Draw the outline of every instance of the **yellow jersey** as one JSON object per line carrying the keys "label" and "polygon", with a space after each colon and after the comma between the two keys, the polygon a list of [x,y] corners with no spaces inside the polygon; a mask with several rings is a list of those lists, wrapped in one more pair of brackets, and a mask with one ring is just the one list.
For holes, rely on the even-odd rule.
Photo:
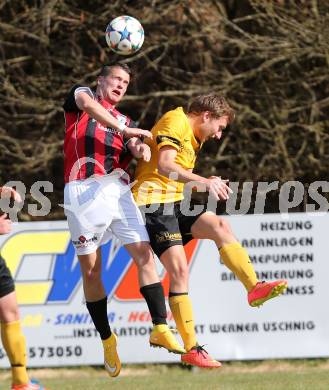
{"label": "yellow jersey", "polygon": [[150,146],[151,152],[151,160],[147,162],[140,160],[138,162],[135,175],[137,182],[132,189],[135,200],[138,205],[175,202],[183,199],[183,195],[184,183],[178,182],[173,179],[168,178],[159,174],[158,169],[158,162],[159,150],[164,146],[171,146],[177,150],[177,154],[175,162],[185,169],[193,169],[195,164],[196,156],[201,146],[199,142],[195,137],[186,115],[181,106],[173,110],[165,113],[152,129],[153,139],[144,141]]}

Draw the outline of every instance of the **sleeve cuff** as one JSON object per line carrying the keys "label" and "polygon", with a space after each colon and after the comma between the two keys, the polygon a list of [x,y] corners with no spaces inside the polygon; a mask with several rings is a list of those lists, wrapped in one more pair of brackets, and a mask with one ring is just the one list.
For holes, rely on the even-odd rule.
{"label": "sleeve cuff", "polygon": [[87,93],[91,98],[94,98],[94,94],[93,93],[89,87],[79,87],[75,89],[74,94],[75,99],[77,95],[81,92]]}
{"label": "sleeve cuff", "polygon": [[179,146],[176,144],[171,142],[165,141],[167,142],[162,142],[157,145],[159,151],[162,147],[166,146],[170,146],[177,150],[178,151],[180,150],[180,146]]}

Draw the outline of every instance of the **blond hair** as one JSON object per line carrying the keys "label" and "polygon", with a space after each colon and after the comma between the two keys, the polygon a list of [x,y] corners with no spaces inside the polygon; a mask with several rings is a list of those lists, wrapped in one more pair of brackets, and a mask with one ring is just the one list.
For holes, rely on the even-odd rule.
{"label": "blond hair", "polygon": [[200,95],[194,98],[191,103],[187,112],[193,114],[199,114],[206,111],[210,113],[212,117],[217,118],[224,116],[228,116],[230,124],[234,119],[235,115],[234,111],[224,97],[220,95],[214,94],[209,94],[205,95]]}

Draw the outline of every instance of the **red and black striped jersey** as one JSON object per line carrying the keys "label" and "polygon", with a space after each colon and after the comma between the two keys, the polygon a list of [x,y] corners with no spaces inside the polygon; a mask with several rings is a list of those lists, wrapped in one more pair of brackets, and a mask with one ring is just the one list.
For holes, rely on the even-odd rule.
{"label": "red and black striped jersey", "polygon": [[89,88],[76,85],[71,89],[63,106],[65,114],[65,131],[66,129],[64,144],[64,179],[65,183],[74,180],[82,180],[94,175],[102,176],[111,172],[115,169],[120,168],[126,170],[132,158],[132,156],[127,146],[127,141],[120,132],[112,128],[107,128],[84,112],[77,107],[75,100],[75,94],[82,91],[86,92],[94,98],[118,120],[128,126],[132,127],[136,127],[129,117],[123,115],[108,102],[97,97]]}

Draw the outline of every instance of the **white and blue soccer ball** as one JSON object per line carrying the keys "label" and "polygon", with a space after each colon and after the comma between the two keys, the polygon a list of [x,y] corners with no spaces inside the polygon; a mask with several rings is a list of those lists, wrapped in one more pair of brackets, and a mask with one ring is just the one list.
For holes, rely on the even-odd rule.
{"label": "white and blue soccer ball", "polygon": [[107,27],[105,33],[107,45],[116,53],[122,55],[128,55],[133,54],[139,50],[142,46],[144,41],[144,31],[142,26],[140,22],[136,19],[130,16],[125,15],[117,17],[110,22]]}

